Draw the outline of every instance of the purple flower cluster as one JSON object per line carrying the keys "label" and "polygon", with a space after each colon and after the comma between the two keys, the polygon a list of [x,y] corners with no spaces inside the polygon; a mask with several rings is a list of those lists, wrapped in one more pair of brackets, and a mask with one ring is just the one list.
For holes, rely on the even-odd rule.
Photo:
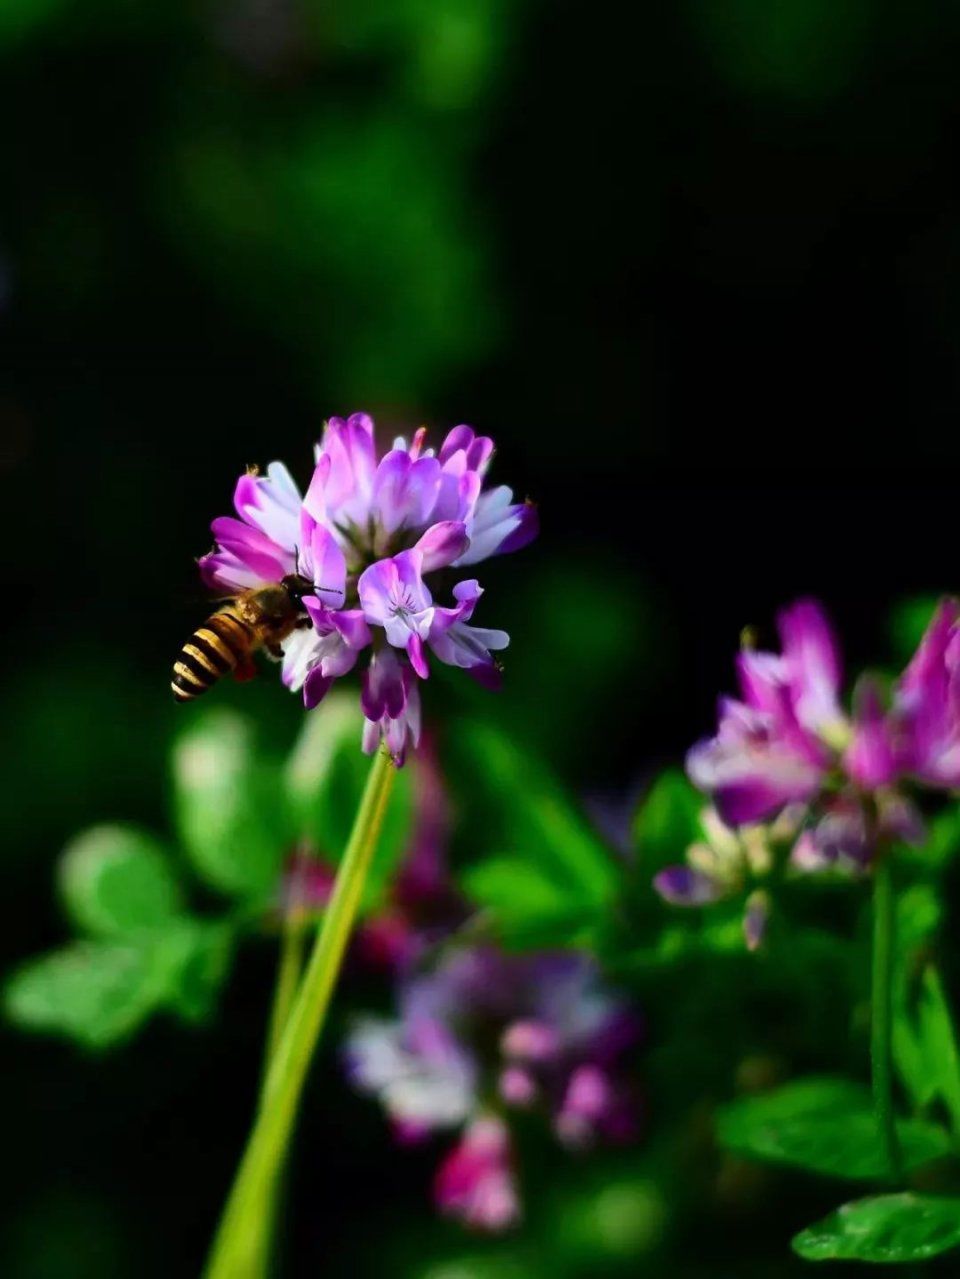
{"label": "purple flower cluster", "polygon": [[439,1165],[433,1192],[439,1209],[478,1229],[501,1230],[519,1219],[520,1203],[507,1117],[512,1109],[541,1108],[549,1115],[555,1136],[568,1147],[582,1147],[600,1139],[624,1141],[636,1135],[637,1111],[618,1074],[620,1059],[638,1037],[636,1018],[599,986],[595,967],[586,957],[570,953],[508,956],[490,947],[449,951],[433,971],[401,982],[397,1020],[368,1018],[357,1021],[346,1046],[346,1069],[355,1088],[379,1098],[400,1140],[418,1142],[438,1130],[458,1130],[460,1139]]}
{"label": "purple flower cluster", "polygon": [[364,749],[372,754],[382,738],[398,766],[421,732],[418,681],[429,677],[428,652],[444,663],[462,667],[485,685],[496,687],[500,673],[494,655],[510,642],[505,632],[473,626],[472,618],[483,591],[475,577],[453,582],[451,605],[437,605],[426,581],[440,570],[463,570],[492,556],[520,549],[538,534],[537,511],[530,503],[515,503],[510,488],[484,486],[494,443],[463,424],[449,431],[438,453],[424,447],[426,429],[417,430],[410,444],[400,438],[378,459],[371,417],[357,413],[347,419],[330,418],[318,446],[313,477],[303,497],[283,463],[273,462],[264,475],[246,474],[238,481],[233,499],[238,518],[226,516],[212,522],[217,548],[199,561],[203,579],[213,590],[234,592],[279,582],[294,574],[314,585],[303,601],[312,626],[295,632],[283,645],[283,680],[293,691],[302,689],[306,708],[317,706],[338,677],[350,672],[366,649],[371,655],[363,676]]}
{"label": "purple flower cluster", "polygon": [[960,786],[960,603],[948,598],[940,603],[909,665],[885,697],[877,680],[864,676],[854,690],[852,715],[841,704],[841,665],[837,642],[823,610],[814,601],[801,601],[783,611],[778,619],[782,651],[774,653],[743,649],[737,661],[741,697],[721,699],[717,735],[693,747],[686,762],[692,782],[712,796],[721,820],[731,827],[771,821],[788,809],[808,817],[791,854],[794,864],[802,870],[838,866],[866,869],[880,846],[894,839],[919,842],[923,827],[908,794],[914,783],[946,791]]}

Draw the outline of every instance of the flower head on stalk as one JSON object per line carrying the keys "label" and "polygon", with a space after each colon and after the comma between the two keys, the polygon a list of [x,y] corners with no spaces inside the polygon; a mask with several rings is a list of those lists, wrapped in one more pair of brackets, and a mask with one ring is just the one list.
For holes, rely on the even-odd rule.
{"label": "flower head on stalk", "polygon": [[[398,766],[421,733],[418,681],[429,676],[429,657],[463,668],[486,686],[497,687],[500,672],[496,656],[510,641],[505,632],[472,625],[472,618],[483,591],[476,578],[460,576],[463,570],[490,557],[522,548],[538,534],[538,517],[532,503],[515,503],[509,487],[485,485],[494,443],[463,425],[450,430],[437,453],[425,447],[426,430],[417,430],[410,443],[399,437],[382,457],[376,450],[372,418],[363,413],[329,420],[316,450],[313,475],[304,496],[282,463],[272,462],[263,476],[253,472],[240,477],[234,493],[235,516],[213,521],[216,549],[200,561],[201,576],[212,589],[234,593],[299,577],[304,583],[303,604],[310,622],[283,642],[282,678],[289,688],[302,691],[307,709],[317,706],[338,678],[350,672],[368,649],[370,656],[362,676],[362,703],[367,722],[362,745],[369,754],[383,740]],[[448,581],[449,596],[435,601],[433,591]]]}
{"label": "flower head on stalk", "polygon": [[780,614],[781,653],[743,651],[737,661],[741,698],[721,700],[718,734],[693,748],[686,763],[692,781],[712,796],[722,820],[735,827],[773,820],[788,807],[804,806],[807,822],[791,854],[793,867],[804,870],[838,868],[853,872],[870,870],[879,847],[894,841],[920,843],[924,829],[911,795],[916,785],[942,791],[960,787],[960,603],[948,598],[940,603],[910,663],[887,695],[877,681],[867,675],[857,682],[850,715],[842,709],[839,648],[822,609],[812,601],[802,601]]}
{"label": "flower head on stalk", "polygon": [[617,1071],[621,1057],[638,1037],[637,1019],[599,986],[593,965],[585,956],[545,954],[517,957],[486,947],[449,952],[433,972],[406,980],[399,990],[399,1017],[394,1020],[367,1018],[357,1021],[345,1048],[348,1076],[356,1088],[379,1098],[400,1140],[420,1140],[441,1129],[460,1132],[459,1140],[441,1164],[433,1187],[438,1208],[480,1229],[501,1230],[521,1215],[508,1122],[511,1109],[541,1109],[548,1115],[556,1138],[569,1147],[581,1147],[601,1139],[624,1141],[636,1136],[637,1113]]}

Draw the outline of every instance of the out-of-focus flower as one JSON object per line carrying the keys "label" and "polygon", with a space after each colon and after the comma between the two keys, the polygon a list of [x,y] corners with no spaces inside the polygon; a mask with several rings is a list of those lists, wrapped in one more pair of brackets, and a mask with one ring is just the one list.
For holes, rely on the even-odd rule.
{"label": "out-of-focus flower", "polygon": [[457,1144],[440,1165],[434,1183],[434,1199],[441,1212],[458,1218],[473,1228],[494,1232],[503,1231],[520,1219],[520,1204],[513,1164],[512,1150],[508,1128],[501,1119],[493,1115],[484,1115],[472,1121]]}
{"label": "out-of-focus flower", "polygon": [[532,503],[515,503],[509,487],[484,487],[494,442],[461,425],[449,432],[437,454],[425,447],[425,428],[418,429],[410,443],[399,437],[381,458],[376,452],[372,419],[364,413],[329,419],[316,452],[316,466],[304,497],[282,463],[272,462],[264,476],[252,472],[239,478],[233,499],[238,518],[220,517],[212,525],[217,548],[199,562],[204,581],[213,589],[231,592],[296,579],[311,626],[294,632],[283,644],[283,679],[289,688],[302,691],[306,707],[317,706],[336,680],[350,671],[367,648],[373,651],[363,677],[364,749],[371,753],[383,739],[398,766],[420,735],[420,706],[417,680],[429,677],[428,655],[466,670],[486,686],[497,687],[499,669],[495,655],[510,642],[505,632],[471,625],[483,589],[474,577],[451,582],[453,604],[436,603],[427,579],[445,569],[451,574],[496,555],[520,549],[537,536],[538,516]]}
{"label": "out-of-focus flower", "polygon": [[742,700],[721,699],[718,735],[695,746],[687,757],[688,773],[695,784],[712,795],[722,819],[732,825],[763,822],[790,803],[810,800],[819,790],[832,763],[832,747],[847,745],[851,729],[839,706],[840,666],[836,643],[822,610],[814,601],[801,601],[781,613],[778,620],[783,652],[779,654],[742,650],[737,665]]}
{"label": "out-of-focus flower", "polygon": [[[712,795],[722,819],[734,827],[774,819],[789,806],[806,805],[808,823],[791,855],[793,867],[805,870],[840,869],[857,872],[869,869],[879,847],[895,839],[915,843],[922,838],[922,822],[907,793],[911,781],[945,789],[960,783],[960,604],[948,599],[940,605],[909,666],[887,699],[875,679],[862,678],[854,691],[852,717],[845,716],[840,703],[840,664],[836,642],[821,608],[812,601],[801,601],[779,615],[782,654],[742,651],[738,663],[742,701],[722,700],[718,735],[694,747],[687,759],[692,781]],[[715,887],[688,876],[689,884],[676,883],[690,894],[716,892]]]}
{"label": "out-of-focus flower", "polygon": [[581,954],[509,956],[487,947],[449,952],[432,972],[406,980],[399,991],[399,1017],[395,1020],[365,1018],[357,1022],[345,1048],[348,1077],[359,1090],[376,1095],[403,1139],[441,1129],[466,1128],[461,1142],[440,1170],[435,1188],[439,1207],[476,1226],[499,1230],[519,1214],[505,1116],[513,1109],[541,1109],[549,1116],[555,1136],[567,1146],[580,1147],[599,1140],[626,1141],[637,1135],[637,1109],[619,1074],[620,1059],[638,1037],[638,1020],[600,987],[594,965]]}
{"label": "out-of-focus flower", "polygon": [[[744,894],[750,884],[765,878],[773,868],[775,844],[791,839],[802,817],[802,808],[796,806],[781,813],[775,826],[753,825],[734,829],[727,826],[713,807],[705,809],[699,818],[704,838],[691,844],[687,850],[685,863],[666,867],[654,877],[654,888],[666,902],[680,906],[702,906]],[[745,898],[743,923],[745,943],[750,950],[758,949],[764,937],[769,911],[769,896],[758,888]]]}

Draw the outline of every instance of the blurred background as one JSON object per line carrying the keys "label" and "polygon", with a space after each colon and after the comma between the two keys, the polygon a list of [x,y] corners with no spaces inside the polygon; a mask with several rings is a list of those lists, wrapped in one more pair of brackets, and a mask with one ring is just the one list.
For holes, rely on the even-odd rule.
{"label": "blurred background", "polygon": [[[386,434],[424,422],[439,431],[464,420],[498,440],[495,476],[540,503],[543,536],[525,555],[489,567],[483,621],[513,634],[504,693],[483,711],[547,761],[574,794],[616,804],[708,728],[743,624],[769,628],[776,605],[806,591],[826,599],[855,663],[891,660],[890,611],[896,600],[956,586],[960,299],[960,16],[934,0],[686,0],[667,6],[490,0],[175,0],[6,0],[0,11],[0,107],[5,137],[0,219],[0,452],[4,497],[0,564],[7,603],[3,670],[4,885],[0,947],[4,970],[65,936],[51,884],[56,855],[77,828],[109,817],[166,829],[168,749],[179,718],[168,694],[168,661],[206,609],[193,566],[244,465],[283,457],[302,480],[324,416],[368,409]],[[195,1274],[249,1115],[273,963],[269,946],[243,955],[212,1027],[188,1030],[161,1022],[107,1057],[4,1030],[5,1151],[0,1274],[31,1279]],[[349,1095],[328,1058],[318,1068],[301,1146],[287,1274],[398,1273],[445,1279],[558,1273],[544,1249],[551,1209],[587,1172],[543,1177],[542,1212],[506,1254],[432,1221],[426,1161],[392,1147],[373,1108]],[[664,1274],[784,1273],[786,1225],[716,1210],[711,1230],[656,1252],[666,1192],[626,1167],[648,1210],[638,1241],[608,1201],[592,1226],[613,1241],[604,1265]],[[222,698],[249,711],[278,753],[288,750],[302,712],[266,678]],[[448,690],[431,687],[428,712],[444,717]]]}

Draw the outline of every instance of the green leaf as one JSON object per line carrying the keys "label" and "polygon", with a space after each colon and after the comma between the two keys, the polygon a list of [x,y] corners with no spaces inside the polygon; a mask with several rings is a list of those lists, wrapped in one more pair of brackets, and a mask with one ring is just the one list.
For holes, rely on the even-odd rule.
{"label": "green leaf", "polygon": [[293,837],[278,767],[256,753],[252,729],[244,718],[228,710],[219,709],[199,714],[175,745],[173,760],[174,800],[179,833],[184,847],[198,873],[215,889],[244,898],[265,899],[276,890],[285,853],[291,846]]}
{"label": "green leaf", "polygon": [[535,861],[545,876],[583,910],[601,911],[612,899],[619,883],[620,871],[606,846],[552,775],[496,727],[475,721],[460,727],[457,737],[457,748],[465,756],[472,787],[481,792],[490,812],[498,814],[498,838],[519,850],[525,859]]}
{"label": "green leaf", "polygon": [[26,963],[8,982],[5,992],[5,1012],[10,1019],[25,1029],[65,1035],[98,1050],[127,1039],[158,1005],[163,995],[163,978],[154,965],[150,949],[132,944],[84,941]]}
{"label": "green leaf", "polygon": [[911,1004],[903,983],[898,987],[896,1018],[894,1028],[894,1051],[897,1067],[917,1107],[922,1108],[941,1100],[947,1109],[955,1133],[960,1133],[960,1058],[953,1022],[941,980],[934,965],[928,963],[922,971],[916,1004]]}
{"label": "green leaf", "polygon": [[155,944],[153,960],[157,968],[165,1005],[188,1022],[200,1023],[209,1017],[229,967],[234,937],[232,928],[224,922],[184,918],[176,922]]}
{"label": "green leaf", "polygon": [[890,636],[898,663],[906,663],[913,655],[931,620],[938,603],[938,597],[932,595],[912,597],[898,602],[891,611],[888,626]]}
{"label": "green leaf", "polygon": [[169,858],[160,844],[149,834],[136,828],[117,825],[103,825],[92,828],[74,839],[65,850],[58,868],[59,888],[69,915],[78,927],[96,936],[119,937],[143,930],[163,927],[178,915],[181,905],[180,891],[171,870]]}
{"label": "green leaf", "polygon": [[691,843],[702,837],[700,817],[706,801],[679,769],[668,769],[658,776],[642,800],[633,819],[633,837],[643,877],[648,879],[665,866],[683,860],[685,852]]}
{"label": "green leaf", "polygon": [[[718,1137],[722,1145],[753,1158],[796,1166],[818,1174],[860,1180],[885,1177],[888,1167],[868,1089],[844,1080],[816,1079],[797,1082],[763,1096],[734,1102],[720,1110],[717,1122]],[[914,1168],[949,1153],[952,1147],[949,1135],[940,1128],[920,1120],[900,1120],[897,1125],[905,1167]]]}
{"label": "green leaf", "polygon": [[[337,864],[345,849],[372,763],[360,750],[363,719],[354,697],[330,694],[308,718],[283,776],[300,834],[326,860]],[[413,825],[416,762],[413,758],[396,776],[377,847],[365,886],[362,910],[367,913],[381,907],[401,858],[409,851]]]}
{"label": "green leaf", "polygon": [[585,944],[595,916],[551,880],[539,868],[520,857],[502,856],[488,859],[468,869],[462,877],[462,883],[469,898],[494,916],[501,939],[508,944],[534,946]]}
{"label": "green leaf", "polygon": [[854,1260],[878,1263],[903,1263],[927,1260],[960,1245],[960,1199],[905,1192],[876,1196],[845,1204],[818,1223],[800,1232],[792,1241],[793,1250],[807,1261]]}

